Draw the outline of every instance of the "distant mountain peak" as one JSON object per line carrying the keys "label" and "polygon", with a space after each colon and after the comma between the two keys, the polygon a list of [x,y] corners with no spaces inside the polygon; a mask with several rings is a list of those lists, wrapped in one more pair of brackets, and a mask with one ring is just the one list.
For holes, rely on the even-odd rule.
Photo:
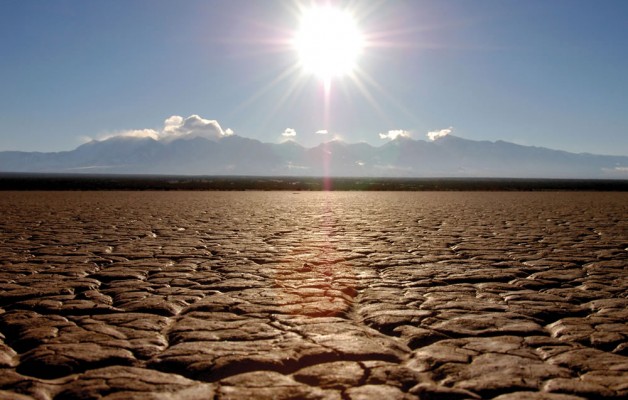
{"label": "distant mountain peak", "polygon": [[605,178],[628,179],[628,157],[570,153],[537,147],[519,145],[503,141],[475,141],[448,134],[429,141],[416,140],[401,134],[377,147],[364,143],[348,143],[337,138],[307,149],[292,139],[279,143],[264,143],[258,140],[232,134],[209,138],[201,135],[181,136],[169,141],[159,140],[149,137],[122,136],[86,143],[71,151],[56,153],[0,152],[0,172],[73,172],[137,174],[226,175],[276,175],[410,177],[492,177],[515,178]]}

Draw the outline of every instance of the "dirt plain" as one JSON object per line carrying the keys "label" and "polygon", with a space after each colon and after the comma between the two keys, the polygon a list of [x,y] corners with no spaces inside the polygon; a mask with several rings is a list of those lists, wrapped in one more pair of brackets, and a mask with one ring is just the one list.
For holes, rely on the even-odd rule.
{"label": "dirt plain", "polygon": [[1,192],[0,203],[0,399],[400,399],[619,399],[628,397],[628,193],[575,192],[113,192]]}

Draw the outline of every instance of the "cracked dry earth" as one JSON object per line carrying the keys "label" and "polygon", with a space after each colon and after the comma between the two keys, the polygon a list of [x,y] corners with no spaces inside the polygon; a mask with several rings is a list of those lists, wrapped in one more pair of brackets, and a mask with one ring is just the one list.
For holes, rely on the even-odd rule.
{"label": "cracked dry earth", "polygon": [[502,193],[194,192],[2,192],[0,204],[0,399],[488,399],[619,399],[628,397],[628,267],[628,193]]}

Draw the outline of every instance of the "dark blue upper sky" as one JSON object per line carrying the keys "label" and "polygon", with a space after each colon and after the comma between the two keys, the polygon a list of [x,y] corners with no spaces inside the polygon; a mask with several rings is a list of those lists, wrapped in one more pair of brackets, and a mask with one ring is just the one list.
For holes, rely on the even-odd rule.
{"label": "dark blue upper sky", "polygon": [[[236,134],[265,141],[280,141],[286,128],[293,128],[298,142],[309,146],[336,136],[351,142],[383,143],[378,134],[403,129],[416,139],[425,139],[426,132],[453,127],[453,134],[475,140],[504,140],[577,152],[628,155],[628,2],[621,0],[590,1],[568,0],[540,1],[491,0],[479,1],[331,1],[334,5],[352,12],[368,44],[358,62],[359,75],[333,79],[327,104],[322,81],[295,67],[298,57],[289,43],[299,25],[299,12],[314,2],[310,1],[247,0],[213,1],[112,0],[4,0],[0,2],[0,150],[28,150],[53,151],[72,149],[88,138],[100,138],[129,130],[146,129],[163,130],[163,120],[173,115],[187,116],[197,114],[232,129]],[[326,128],[328,136],[314,133]]]}

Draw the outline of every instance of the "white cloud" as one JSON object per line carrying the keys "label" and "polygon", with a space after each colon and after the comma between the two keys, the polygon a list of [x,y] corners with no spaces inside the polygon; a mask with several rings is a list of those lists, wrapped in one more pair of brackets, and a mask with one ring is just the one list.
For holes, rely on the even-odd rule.
{"label": "white cloud", "polygon": [[296,136],[296,132],[294,129],[290,128],[286,128],[284,132],[283,131],[282,136],[287,138],[291,138]]}
{"label": "white cloud", "polygon": [[176,132],[178,128],[182,125],[184,121],[183,117],[177,115],[173,115],[165,120],[164,122],[164,126],[163,133],[168,134]]}
{"label": "white cloud", "polygon": [[[137,130],[126,130],[109,133],[102,134],[98,136],[98,140],[105,140],[110,139],[114,137],[122,137],[145,138],[151,138],[155,140],[159,140],[159,132],[155,130],[151,129],[139,129]],[[87,136],[80,137],[84,142],[88,142],[94,140]]]}
{"label": "white cloud", "polygon": [[431,131],[426,134],[426,135],[429,139],[429,140],[433,141],[437,140],[437,139],[448,135],[453,131],[453,127],[448,127],[450,128],[447,128],[435,131]]}
{"label": "white cloud", "polygon": [[159,136],[158,132],[152,129],[144,129],[140,130],[131,130],[123,132],[122,135],[127,137],[150,138],[157,140]]}
{"label": "white cloud", "polygon": [[388,132],[384,133],[379,133],[379,137],[382,139],[386,139],[393,140],[399,137],[408,138],[410,137],[410,133],[408,131],[404,130],[389,130]]}
{"label": "white cloud", "polygon": [[320,130],[319,130],[315,132],[316,134],[325,135],[329,133],[328,130],[324,129]]}
{"label": "white cloud", "polygon": [[[106,140],[115,137],[125,137],[150,138],[157,140],[170,141],[185,137],[187,138],[202,137],[210,139],[218,139],[222,137],[233,135],[234,131],[228,128],[223,130],[217,121],[205,119],[197,115],[192,115],[186,118],[176,115],[166,118],[162,130],[148,129],[125,130],[107,134],[98,135],[98,140]],[[90,141],[93,139],[87,136],[83,136],[78,139],[84,142]]]}
{"label": "white cloud", "polygon": [[183,137],[202,137],[210,139],[216,139],[233,134],[232,129],[223,130],[217,121],[205,119],[197,115],[192,115],[184,119],[182,116],[173,115],[164,121],[164,127],[158,138],[164,140],[172,140]]}

